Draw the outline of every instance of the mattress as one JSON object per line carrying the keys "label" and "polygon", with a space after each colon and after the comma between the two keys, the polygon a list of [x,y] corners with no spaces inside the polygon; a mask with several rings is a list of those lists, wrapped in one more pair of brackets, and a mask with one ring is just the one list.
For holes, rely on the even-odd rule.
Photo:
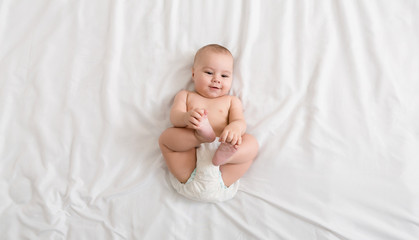
{"label": "mattress", "polygon": [[[345,239],[392,240],[397,239],[412,240],[419,237],[419,1],[388,1],[280,0],[276,1],[124,0],[67,0],[53,1],[2,0],[0,8],[0,239],[299,239],[330,240]],[[210,42],[220,44],[230,49],[235,59],[234,79],[231,94],[239,97],[243,104],[248,133],[256,137],[260,145],[259,153],[253,164],[240,181],[241,185],[234,199],[220,203],[203,203],[190,200],[178,194],[170,185],[168,171],[158,145],[159,135],[170,126],[169,113],[175,94],[182,89],[193,90],[191,71],[194,52]]]}

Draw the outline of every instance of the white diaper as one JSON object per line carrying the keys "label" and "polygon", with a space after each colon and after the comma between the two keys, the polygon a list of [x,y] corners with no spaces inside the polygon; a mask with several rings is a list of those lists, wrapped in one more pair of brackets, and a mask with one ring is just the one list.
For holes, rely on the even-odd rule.
{"label": "white diaper", "polygon": [[237,192],[239,184],[239,181],[237,181],[229,187],[226,187],[222,179],[219,167],[212,164],[212,158],[220,143],[217,138],[214,142],[201,144],[201,145],[196,151],[197,161],[196,168],[188,180],[185,184],[180,183],[171,173],[170,175],[170,180],[175,190],[180,194],[190,199],[199,201],[210,202],[219,202],[228,200],[234,197]]}

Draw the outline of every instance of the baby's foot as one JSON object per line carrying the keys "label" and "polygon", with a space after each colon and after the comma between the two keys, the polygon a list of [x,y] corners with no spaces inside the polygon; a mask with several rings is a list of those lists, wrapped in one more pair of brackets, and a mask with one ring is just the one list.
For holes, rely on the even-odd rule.
{"label": "baby's foot", "polygon": [[216,151],[212,160],[212,162],[215,166],[219,166],[224,164],[228,162],[232,156],[237,150],[237,149],[234,145],[227,143],[221,143],[217,150]]}
{"label": "baby's foot", "polygon": [[200,124],[200,128],[195,131],[195,134],[197,138],[203,142],[212,142],[215,140],[216,136],[216,135],[211,126],[208,119],[207,115],[206,114],[203,118],[203,119]]}

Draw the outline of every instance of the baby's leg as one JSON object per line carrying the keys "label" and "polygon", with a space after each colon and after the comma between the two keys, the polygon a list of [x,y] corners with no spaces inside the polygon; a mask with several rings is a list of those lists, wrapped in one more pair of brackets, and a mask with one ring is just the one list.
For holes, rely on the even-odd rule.
{"label": "baby's leg", "polygon": [[256,139],[252,135],[246,134],[242,138],[242,143],[235,152],[228,160],[228,162],[220,166],[220,172],[221,170],[223,180],[226,186],[229,186],[241,178],[248,169],[252,163],[256,156],[258,151],[258,144]]}
{"label": "baby's leg", "polygon": [[172,174],[182,183],[186,182],[196,165],[196,161],[195,148],[204,142],[212,142],[215,138],[215,134],[207,119],[205,119],[201,124],[201,128],[196,130],[185,128],[170,128],[165,130],[159,138],[159,145],[168,167]]}
{"label": "baby's leg", "polygon": [[190,175],[193,171],[196,165],[196,160],[195,149],[200,143],[195,136],[195,131],[191,129],[181,128],[169,128],[162,133],[159,139],[159,145],[167,166],[169,170],[179,181],[183,183],[187,181]]}

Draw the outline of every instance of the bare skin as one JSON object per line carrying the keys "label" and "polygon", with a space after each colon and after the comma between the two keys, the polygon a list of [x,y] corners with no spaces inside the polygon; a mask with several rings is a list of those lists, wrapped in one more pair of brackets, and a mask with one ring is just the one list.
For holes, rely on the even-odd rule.
{"label": "bare skin", "polygon": [[240,100],[236,97],[227,95],[231,86],[233,63],[232,55],[206,50],[198,54],[192,71],[192,76],[195,86],[195,93],[183,90],[176,95],[171,111],[171,121],[174,127],[165,130],[160,137],[159,144],[169,170],[180,182],[185,183],[189,178],[196,165],[196,149],[200,144],[214,141],[217,136],[221,143],[213,158],[213,165],[219,166],[225,186],[229,186],[238,180],[249,168],[257,154],[258,144],[254,137],[245,133],[246,125]]}

